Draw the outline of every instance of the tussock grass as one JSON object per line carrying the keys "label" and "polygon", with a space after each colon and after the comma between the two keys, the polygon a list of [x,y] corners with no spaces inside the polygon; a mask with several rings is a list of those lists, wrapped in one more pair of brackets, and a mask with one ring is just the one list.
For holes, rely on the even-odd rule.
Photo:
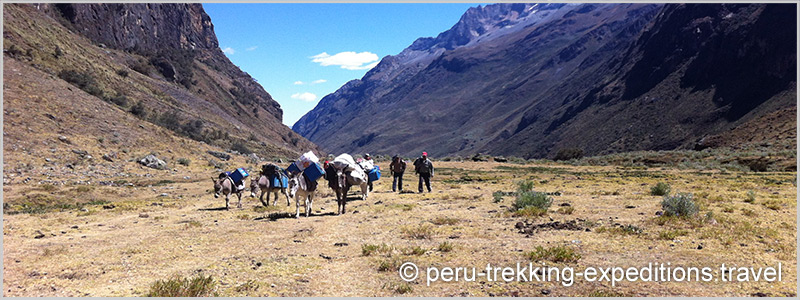
{"label": "tussock grass", "polygon": [[513,216],[518,217],[539,217],[544,215],[547,214],[547,210],[536,207],[527,207],[514,211],[512,214]]}
{"label": "tussock grass", "polygon": [[406,248],[403,252],[403,254],[408,255],[415,255],[417,256],[425,254],[427,251],[428,250],[419,246],[413,246],[415,247]]}
{"label": "tussock grass", "polygon": [[383,243],[379,245],[375,244],[362,244],[362,256],[369,256],[373,254],[382,253],[386,254],[392,252],[394,248],[384,243]]}
{"label": "tussock grass", "polygon": [[660,232],[659,234],[659,238],[665,240],[673,240],[678,237],[680,236],[684,236],[688,234],[688,230],[678,229],[674,229],[672,230],[665,230]]}
{"label": "tussock grass", "polygon": [[398,285],[397,286],[394,290],[396,293],[401,294],[405,294],[409,293],[413,291],[413,289],[410,284],[406,283],[402,283]]}
{"label": "tussock grass", "polygon": [[565,206],[567,207],[560,207],[557,211],[562,214],[572,214],[574,211],[574,207],[570,206]]}
{"label": "tussock grass", "polygon": [[441,252],[451,252],[453,249],[453,244],[448,241],[444,241],[438,245],[436,249]]}
{"label": "tussock grass", "polygon": [[535,262],[542,261],[548,261],[557,263],[559,262],[574,263],[578,261],[581,257],[581,255],[573,250],[574,249],[564,246],[557,246],[553,247],[545,248],[541,246],[537,246],[534,251],[529,252],[525,253],[526,257]]}
{"label": "tussock grass", "polygon": [[744,202],[749,203],[753,203],[756,201],[756,197],[755,192],[751,190],[747,192],[746,197],[744,201]]}
{"label": "tussock grass", "polygon": [[654,196],[665,196],[669,194],[671,190],[671,188],[669,184],[662,182],[658,182],[655,186],[651,187],[650,194]]}
{"label": "tussock grass", "polygon": [[191,278],[192,279],[175,277],[167,280],[159,280],[150,285],[150,291],[145,295],[148,297],[199,297],[218,296],[216,292],[216,283],[210,275],[208,277],[201,275]]}
{"label": "tussock grass", "polygon": [[390,290],[395,293],[398,294],[405,294],[409,293],[413,291],[413,287],[409,284],[406,282],[402,282],[404,283],[385,283],[382,288],[385,289]]}
{"label": "tussock grass", "polygon": [[441,216],[429,221],[432,223],[436,225],[454,225],[458,223],[459,219],[448,217],[441,217]]}
{"label": "tussock grass", "polygon": [[399,258],[395,257],[390,257],[379,260],[377,270],[380,272],[397,272],[402,263]]}
{"label": "tussock grass", "polygon": [[754,212],[753,210],[746,208],[742,208],[741,211],[742,211],[742,215],[749,217],[753,217],[756,216],[755,210]]}
{"label": "tussock grass", "polygon": [[414,239],[430,239],[436,233],[433,227],[427,224],[422,224],[422,225],[406,227],[402,228],[401,231],[405,238]]}
{"label": "tussock grass", "polygon": [[783,206],[781,201],[774,199],[770,200],[767,200],[763,202],[762,203],[763,206],[772,210],[773,210],[777,211],[782,209]]}
{"label": "tussock grass", "polygon": [[246,282],[239,285],[234,288],[235,291],[241,293],[251,291],[256,291],[260,288],[260,284],[253,280],[250,280]]}
{"label": "tussock grass", "polygon": [[177,223],[181,224],[185,224],[184,228],[185,227],[187,229],[195,227],[202,227],[203,225],[200,221],[194,220],[184,220]]}

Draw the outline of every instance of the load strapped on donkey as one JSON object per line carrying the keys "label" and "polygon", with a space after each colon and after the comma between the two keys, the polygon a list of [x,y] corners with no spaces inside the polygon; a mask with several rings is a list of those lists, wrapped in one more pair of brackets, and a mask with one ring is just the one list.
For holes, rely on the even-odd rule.
{"label": "load strapped on donkey", "polygon": [[262,165],[261,169],[261,173],[267,177],[270,183],[271,188],[272,187],[284,188],[288,187],[288,180],[286,176],[280,176],[284,172],[283,168],[282,168],[274,164],[271,163]]}
{"label": "load strapped on donkey", "polygon": [[250,175],[244,168],[237,168],[236,170],[229,172],[224,172],[219,174],[219,180],[227,177],[231,179],[235,186],[237,191],[245,190],[244,179]]}

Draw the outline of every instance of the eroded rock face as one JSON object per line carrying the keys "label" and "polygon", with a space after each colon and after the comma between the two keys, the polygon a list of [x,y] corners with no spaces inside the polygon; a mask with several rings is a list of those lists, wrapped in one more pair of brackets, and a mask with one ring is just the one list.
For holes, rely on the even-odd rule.
{"label": "eroded rock face", "polygon": [[198,60],[227,76],[234,85],[233,92],[236,100],[248,105],[253,102],[278,119],[278,124],[282,119],[282,110],[279,104],[249,75],[231,63],[221,50],[210,18],[205,12],[201,4],[149,3],[111,4],[78,4],[58,3],[39,6],[55,18],[64,19],[63,23],[76,32],[88,38],[101,47],[105,47],[130,51],[146,57],[165,79],[180,83],[187,87],[192,84],[193,67],[192,60]]}
{"label": "eroded rock face", "polygon": [[52,13],[61,15],[72,24],[75,30],[93,40],[112,48],[152,52],[166,48],[181,49],[213,49],[218,48],[218,42],[214,32],[210,17],[204,11],[201,4],[166,4],[132,3],[130,4],[51,4]]}

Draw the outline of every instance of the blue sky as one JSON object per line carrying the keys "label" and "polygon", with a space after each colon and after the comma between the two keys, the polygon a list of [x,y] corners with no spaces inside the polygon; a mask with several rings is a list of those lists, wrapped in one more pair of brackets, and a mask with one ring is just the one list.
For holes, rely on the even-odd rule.
{"label": "blue sky", "polygon": [[392,4],[384,3],[362,4],[301,4],[259,3],[253,4],[230,3],[226,4],[202,4],[211,18],[220,46],[231,61],[253,77],[280,103],[284,113],[283,123],[290,127],[303,115],[313,108],[322,97],[335,91],[349,80],[360,78],[384,56],[397,54],[419,37],[435,36],[453,26],[467,9],[479,3],[442,4]]}

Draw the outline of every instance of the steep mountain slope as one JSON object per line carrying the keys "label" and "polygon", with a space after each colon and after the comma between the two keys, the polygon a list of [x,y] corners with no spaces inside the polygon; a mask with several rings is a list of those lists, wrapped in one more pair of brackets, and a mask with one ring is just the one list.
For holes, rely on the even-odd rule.
{"label": "steep mountain slope", "polygon": [[[282,124],[282,111],[279,104],[252,78],[230,62],[219,49],[210,18],[198,4],[10,4],[4,8],[4,52],[6,60],[13,60],[43,72],[56,79],[60,78],[72,84],[70,89],[85,92],[92,101],[112,103],[116,110],[170,130],[172,134],[226,149],[242,152],[254,152],[263,157],[278,156],[294,156],[301,151],[318,148]],[[93,118],[104,119],[114,115],[107,109],[99,111]],[[17,72],[6,72],[4,78],[6,82],[18,81]],[[50,112],[55,118],[63,118],[63,112]]]}
{"label": "steep mountain slope", "polygon": [[[596,83],[589,92],[574,85],[564,84],[558,89],[582,91],[574,97],[564,98],[565,106],[543,113],[528,109],[522,120],[542,119],[546,120],[527,124],[511,140],[538,139],[541,144],[534,146],[531,153],[550,153],[556,149],[578,147],[589,153],[607,153],[634,150],[661,150],[692,147],[706,136],[731,135],[726,133],[753,119],[784,110],[796,111],[795,69],[796,65],[796,29],[788,25],[796,22],[795,9],[785,5],[668,5],[630,48],[609,61],[603,68],[614,71],[591,81]],[[795,135],[783,135],[786,139],[779,141],[772,140],[777,132],[766,130],[751,137],[752,142],[772,141],[794,147]],[[510,143],[498,142],[483,149],[490,152],[515,153],[517,149]],[[794,118],[776,118],[770,127],[797,127]]]}
{"label": "steep mountain slope", "polygon": [[[389,56],[360,80],[351,81],[334,93],[323,98],[317,107],[292,126],[294,130],[330,151],[397,153],[413,156],[424,149],[438,156],[481,152],[528,157],[549,157],[562,148],[580,148],[590,155],[624,151],[692,147],[704,136],[720,134],[760,115],[794,107],[794,67],[795,15],[794,10],[776,5],[667,5],[626,4],[540,5],[496,4],[469,10],[453,28],[433,39],[421,38],[397,56]],[[757,86],[745,93],[738,87]]]}

